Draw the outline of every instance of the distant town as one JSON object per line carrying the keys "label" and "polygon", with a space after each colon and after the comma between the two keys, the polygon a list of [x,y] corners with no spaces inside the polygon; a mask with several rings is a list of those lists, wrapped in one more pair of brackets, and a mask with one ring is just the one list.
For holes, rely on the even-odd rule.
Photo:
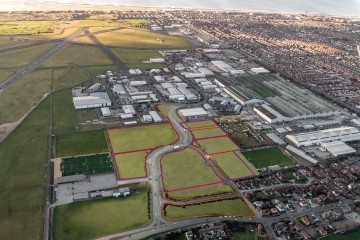
{"label": "distant town", "polygon": [[0,227],[0,239],[185,239],[190,240],[215,239],[357,239],[360,235],[360,44],[360,20],[355,18],[278,14],[179,10],[170,9],[155,11],[66,11],[0,12],[0,161],[4,167],[0,168],[0,178],[5,193],[0,196],[0,218],[5,224]]}

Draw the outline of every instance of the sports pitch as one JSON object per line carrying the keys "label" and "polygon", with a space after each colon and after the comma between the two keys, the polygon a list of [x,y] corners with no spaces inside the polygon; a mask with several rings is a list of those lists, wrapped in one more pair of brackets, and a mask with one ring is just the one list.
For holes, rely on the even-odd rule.
{"label": "sports pitch", "polygon": [[62,159],[61,168],[63,177],[64,176],[66,176],[80,174],[93,174],[100,173],[109,172],[113,170],[112,162],[110,157],[109,154],[97,154],[95,155],[82,156],[76,157],[66,158]]}
{"label": "sports pitch", "polygon": [[236,199],[231,199],[212,202],[205,202],[200,204],[194,205],[177,205],[179,206],[171,205],[167,205],[163,206],[164,212],[165,217],[170,220],[176,220],[192,218],[207,216],[221,216],[225,215],[247,217],[254,217],[254,213],[252,211],[241,198],[234,198]]}
{"label": "sports pitch", "polygon": [[115,155],[116,164],[117,164],[118,175],[119,179],[123,179],[136,178],[146,177],[147,174],[146,171],[145,159],[147,155],[148,155],[150,151],[138,151],[140,152],[135,152],[120,154]]}
{"label": "sports pitch", "polygon": [[114,153],[152,149],[161,146],[169,144],[175,142],[177,138],[177,134],[170,124],[155,124],[143,126],[127,127],[123,128],[111,129],[108,130],[108,135],[111,143],[112,149]]}
{"label": "sports pitch", "polygon": [[296,164],[296,161],[290,157],[285,154],[280,148],[276,147],[277,148],[273,148],[258,150],[245,152],[243,153],[246,158],[257,168],[261,168],[266,167],[277,165],[283,166],[292,164]]}

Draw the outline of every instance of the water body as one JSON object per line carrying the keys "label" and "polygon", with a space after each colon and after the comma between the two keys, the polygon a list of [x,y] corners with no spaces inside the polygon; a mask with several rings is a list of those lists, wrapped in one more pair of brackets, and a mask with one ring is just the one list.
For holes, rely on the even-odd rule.
{"label": "water body", "polygon": [[360,0],[97,0],[36,0],[0,0],[0,10],[26,10],[30,8],[46,8],[46,6],[70,6],[87,8],[96,7],[142,7],[167,8],[203,9],[233,10],[271,12],[290,13],[302,13],[327,15],[348,16],[360,16]]}

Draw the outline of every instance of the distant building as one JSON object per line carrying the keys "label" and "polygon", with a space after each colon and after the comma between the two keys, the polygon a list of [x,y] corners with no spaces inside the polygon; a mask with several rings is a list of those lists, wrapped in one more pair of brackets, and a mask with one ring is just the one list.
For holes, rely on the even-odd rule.
{"label": "distant building", "polygon": [[199,119],[205,119],[209,117],[209,113],[202,108],[193,108],[189,109],[183,109],[179,110],[179,114],[181,118],[185,121],[189,121]]}
{"label": "distant building", "polygon": [[153,119],[155,123],[159,123],[163,121],[162,120],[158,113],[155,111],[150,111],[149,113],[152,118]]}
{"label": "distant building", "polygon": [[125,114],[130,114],[134,115],[136,112],[132,105],[123,105],[122,108]]}
{"label": "distant building", "polygon": [[101,107],[101,112],[103,117],[107,117],[111,116],[111,113],[109,108],[107,107],[103,107],[102,109]]}
{"label": "distant building", "polygon": [[73,97],[73,101],[75,109],[84,109],[102,107],[107,107],[112,105],[111,101],[107,93],[103,92],[97,92],[95,93],[91,93],[90,96]]}
{"label": "distant building", "polygon": [[101,88],[101,84],[99,83],[95,83],[95,84],[89,87],[88,89],[90,92],[94,92],[99,90]]}
{"label": "distant building", "polygon": [[121,95],[125,95],[126,93],[126,92],[122,84],[115,84],[113,87],[113,92],[118,94]]}
{"label": "distant building", "polygon": [[130,190],[127,186],[126,188],[120,188],[113,191],[113,197],[115,197],[124,196],[124,197],[130,194]]}

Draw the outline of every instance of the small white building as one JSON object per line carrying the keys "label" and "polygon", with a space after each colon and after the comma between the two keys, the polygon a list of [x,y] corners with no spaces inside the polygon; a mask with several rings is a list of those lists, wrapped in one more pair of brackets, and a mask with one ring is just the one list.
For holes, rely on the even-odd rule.
{"label": "small white building", "polygon": [[162,120],[158,113],[155,111],[150,111],[149,113],[152,118],[153,119],[155,123],[159,123],[163,121]]}
{"label": "small white building", "polygon": [[145,123],[149,123],[153,121],[153,120],[151,116],[152,115],[143,115],[143,120]]}
{"label": "small white building", "polygon": [[125,95],[126,93],[126,92],[122,84],[116,84],[112,87],[114,88],[112,89],[114,93],[116,93],[120,95]]}
{"label": "small white building", "polygon": [[113,197],[115,197],[124,196],[124,197],[130,194],[130,190],[127,186],[126,188],[120,188],[113,191]]}
{"label": "small white building", "polygon": [[266,69],[261,67],[257,68],[251,68],[251,70],[253,73],[260,74],[268,73],[270,72]]}
{"label": "small white building", "polygon": [[150,58],[150,62],[153,63],[165,63],[165,62],[164,58]]}
{"label": "small white building", "polygon": [[139,69],[130,69],[129,72],[132,76],[135,76],[142,75],[142,71]]}
{"label": "small white building", "polygon": [[125,114],[130,114],[134,115],[136,112],[132,105],[123,105],[122,108]]}
{"label": "small white building", "polygon": [[109,108],[107,107],[103,107],[102,109],[101,107],[101,112],[103,117],[107,117],[111,116],[111,113]]}

